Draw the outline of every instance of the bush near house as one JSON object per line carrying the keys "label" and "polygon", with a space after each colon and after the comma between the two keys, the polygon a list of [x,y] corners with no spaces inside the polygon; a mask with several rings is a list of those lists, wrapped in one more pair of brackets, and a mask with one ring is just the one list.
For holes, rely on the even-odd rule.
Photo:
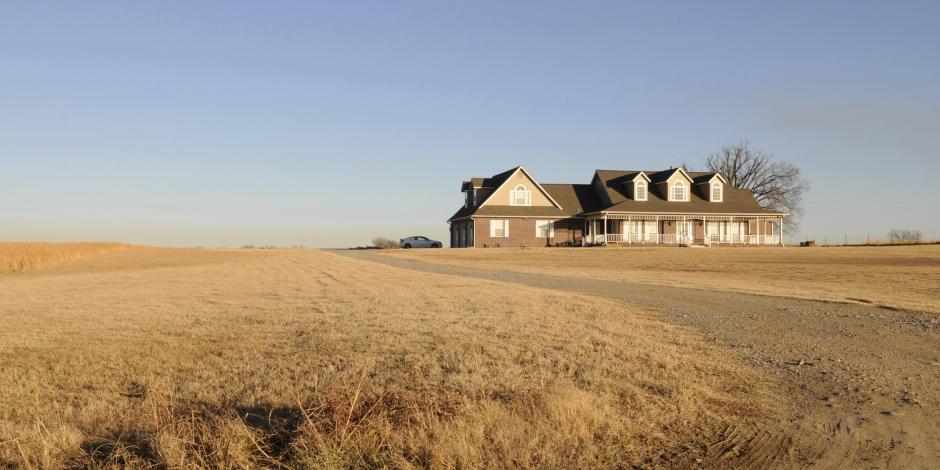
{"label": "bush near house", "polygon": [[377,248],[388,249],[399,248],[399,242],[393,239],[388,238],[384,237],[377,237],[371,240],[373,246]]}

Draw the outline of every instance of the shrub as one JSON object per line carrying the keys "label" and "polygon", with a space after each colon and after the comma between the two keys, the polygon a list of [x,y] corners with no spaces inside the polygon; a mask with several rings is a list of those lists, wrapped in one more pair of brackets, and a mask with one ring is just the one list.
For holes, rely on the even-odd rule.
{"label": "shrub", "polygon": [[374,247],[378,248],[389,249],[394,248],[398,248],[398,241],[384,237],[375,237],[371,242]]}

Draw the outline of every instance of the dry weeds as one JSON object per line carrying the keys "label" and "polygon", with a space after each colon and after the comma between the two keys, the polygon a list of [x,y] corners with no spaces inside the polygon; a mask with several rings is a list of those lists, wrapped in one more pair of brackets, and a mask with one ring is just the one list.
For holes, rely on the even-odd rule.
{"label": "dry weeds", "polygon": [[809,299],[861,303],[936,313],[940,312],[940,245],[915,246],[786,248],[730,248],[716,247],[705,249],[662,247],[589,248],[557,249],[548,248],[526,249],[400,250],[381,254],[464,267],[581,277],[683,287],[715,289]]}
{"label": "dry weeds", "polygon": [[26,272],[63,264],[100,255],[107,252],[128,249],[127,245],[115,243],[0,243],[0,273],[9,272]]}
{"label": "dry weeds", "polygon": [[727,423],[750,429],[779,416],[782,400],[769,391],[774,385],[721,349],[688,330],[662,322],[648,312],[598,298],[490,282],[411,272],[314,251],[131,250],[74,265],[72,273],[13,275],[0,278],[0,466],[53,468],[67,466],[250,468],[445,467],[591,468],[693,464],[714,431]]}

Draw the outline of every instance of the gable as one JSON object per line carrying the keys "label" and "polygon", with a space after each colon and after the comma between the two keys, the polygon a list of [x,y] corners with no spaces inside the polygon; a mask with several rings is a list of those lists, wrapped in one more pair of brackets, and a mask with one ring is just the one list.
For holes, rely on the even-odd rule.
{"label": "gable", "polygon": [[677,181],[681,180],[685,181],[686,187],[690,187],[693,181],[691,177],[683,170],[679,167],[676,172],[675,170],[672,175],[665,181],[671,186]]}
{"label": "gable", "polygon": [[508,206],[512,205],[510,202],[511,192],[521,185],[531,193],[531,202],[530,207],[555,207],[561,209],[561,206],[555,202],[549,194],[521,167],[517,167],[513,173],[507,176],[501,183],[480,206]]}

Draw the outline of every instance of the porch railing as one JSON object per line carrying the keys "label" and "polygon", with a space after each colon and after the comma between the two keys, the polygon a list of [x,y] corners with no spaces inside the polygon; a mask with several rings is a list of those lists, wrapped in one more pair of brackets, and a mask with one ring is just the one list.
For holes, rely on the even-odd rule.
{"label": "porch railing", "polygon": [[707,241],[711,244],[745,244],[768,245],[776,245],[780,243],[780,239],[779,235],[710,235]]}
{"label": "porch railing", "polygon": [[589,244],[602,244],[606,243],[615,244],[664,244],[668,245],[685,244],[740,244],[763,245],[777,245],[781,242],[779,235],[710,235],[704,238],[698,238],[685,235],[669,234],[635,234],[609,233],[603,234],[585,235],[585,241]]}

